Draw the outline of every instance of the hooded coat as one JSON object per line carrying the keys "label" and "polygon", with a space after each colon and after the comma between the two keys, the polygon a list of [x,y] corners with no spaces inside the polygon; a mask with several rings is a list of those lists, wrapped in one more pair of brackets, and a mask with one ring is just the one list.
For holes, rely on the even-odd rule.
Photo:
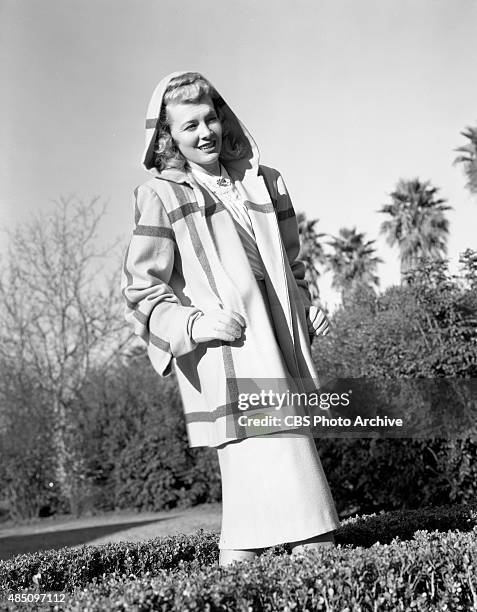
{"label": "hooded coat", "polygon": [[[212,192],[197,182],[190,170],[167,169],[160,172],[153,166],[154,148],[163,97],[170,79],[183,73],[175,72],[162,79],[154,91],[147,110],[146,141],[143,164],[154,176],[134,190],[134,229],[124,258],[122,288],[126,304],[125,317],[134,327],[135,332],[146,344],[151,364],[161,377],[169,376],[174,367],[182,400],[190,447],[205,446],[216,447],[230,441],[264,433],[263,429],[246,426],[238,419],[245,414],[264,414],[264,404],[244,410],[239,401],[244,391],[307,392],[318,390],[318,379],[312,360],[307,321],[307,310],[311,304],[305,276],[305,265],[298,258],[300,243],[295,212],[283,179],[278,171],[260,164],[258,147],[246,128],[223,99],[219,98],[222,110],[232,128],[247,138],[250,148],[243,158],[230,161],[221,160],[245,201],[265,271],[265,284],[269,310],[249,262],[231,214]],[[234,310],[244,317],[247,325],[240,339],[228,342],[217,340],[198,344],[191,339],[191,325],[201,312],[218,307]],[[291,400],[281,407],[280,415],[306,415],[304,404]],[[279,429],[293,429],[299,426],[295,423]]]}

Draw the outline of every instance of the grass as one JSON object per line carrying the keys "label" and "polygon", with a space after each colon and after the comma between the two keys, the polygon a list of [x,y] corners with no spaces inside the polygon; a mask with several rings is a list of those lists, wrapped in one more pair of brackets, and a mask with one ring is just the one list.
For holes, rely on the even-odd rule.
{"label": "grass", "polygon": [[221,503],[214,504],[204,504],[190,508],[158,512],[142,513],[121,511],[86,517],[76,518],[69,516],[55,516],[42,519],[37,519],[15,524],[11,521],[4,523],[0,529],[0,560],[6,560],[17,554],[31,553],[51,549],[58,549],[65,546],[77,547],[86,544],[100,544],[117,543],[122,541],[139,542],[180,533],[191,534],[201,528],[216,532],[220,530],[221,522]]}

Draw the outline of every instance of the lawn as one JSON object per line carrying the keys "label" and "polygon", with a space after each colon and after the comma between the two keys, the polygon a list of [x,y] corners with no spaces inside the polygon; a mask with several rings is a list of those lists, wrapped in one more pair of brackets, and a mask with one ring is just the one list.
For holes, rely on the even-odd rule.
{"label": "lawn", "polygon": [[2,524],[0,531],[0,560],[6,560],[17,554],[23,554],[61,548],[65,546],[76,547],[86,544],[100,544],[117,543],[123,541],[138,542],[181,533],[193,534],[200,528],[210,531],[220,531],[221,521],[221,503],[204,504],[189,508],[166,511],[141,513],[121,511],[86,517],[78,518],[67,516],[55,516],[42,519],[37,519],[15,524],[11,521]]}

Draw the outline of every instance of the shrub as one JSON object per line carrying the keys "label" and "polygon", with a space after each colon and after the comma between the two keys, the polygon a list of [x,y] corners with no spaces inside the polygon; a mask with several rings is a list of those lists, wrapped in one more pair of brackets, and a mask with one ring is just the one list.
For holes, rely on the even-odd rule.
{"label": "shrub", "polygon": [[445,533],[418,531],[412,541],[402,542],[397,538],[387,545],[375,544],[369,548],[341,548],[312,550],[298,558],[265,554],[248,563],[222,568],[212,565],[179,565],[173,570],[159,569],[155,575],[116,574],[105,577],[73,592],[66,609],[81,611],[125,610],[130,609],[171,611],[180,610],[271,610],[378,610],[389,611],[405,609],[428,610],[477,610],[477,528],[471,533],[449,532]]}
{"label": "shrub", "polygon": [[[450,276],[443,261],[423,265],[411,274],[408,285],[389,288],[377,297],[367,292],[357,292],[332,318],[333,333],[313,344],[313,353],[318,373],[322,381],[338,378],[365,378],[380,381],[384,387],[394,381],[406,382],[411,393],[427,378],[432,391],[432,380],[437,381],[431,399],[410,393],[408,402],[403,401],[403,407],[411,416],[424,419],[423,409],[440,414],[450,420],[467,410],[470,421],[474,425],[464,439],[319,439],[317,446],[340,513],[371,512],[381,509],[416,508],[421,506],[467,501],[475,498],[477,491],[477,436],[475,430],[476,393],[469,401],[457,403],[451,392],[441,393],[443,379],[454,381],[454,387],[459,388],[459,381],[477,378],[477,295],[469,277],[465,283],[462,278]],[[375,405],[384,401],[375,396]]]}
{"label": "shrub", "polygon": [[208,448],[189,448],[181,401],[174,376],[161,380],[152,368],[146,356],[142,354],[113,364],[106,374],[98,372],[78,398],[77,423],[84,445],[84,454],[87,459],[88,477],[98,492],[97,501],[104,510],[135,508],[141,511],[154,511],[221,500],[220,472],[216,450]]}
{"label": "shrub", "polygon": [[[193,536],[178,535],[136,543],[123,543],[95,546],[83,546],[79,548],[65,548],[25,555],[19,555],[7,561],[0,561],[0,589],[11,590],[34,587],[34,576],[40,575],[40,585],[43,590],[71,591],[75,588],[83,588],[95,579],[103,581],[109,575],[127,577],[132,574],[136,577],[155,574],[187,566],[191,569],[211,565],[218,561],[218,546],[219,534],[200,530]],[[459,530],[469,533],[477,527],[477,504],[470,506],[450,506],[405,512],[400,511],[391,513],[351,518],[343,522],[335,535],[337,544],[344,546],[371,546],[377,542],[384,544],[399,536],[401,539],[410,538],[419,530]],[[265,557],[278,556],[291,549],[288,545],[279,545],[264,552]]]}

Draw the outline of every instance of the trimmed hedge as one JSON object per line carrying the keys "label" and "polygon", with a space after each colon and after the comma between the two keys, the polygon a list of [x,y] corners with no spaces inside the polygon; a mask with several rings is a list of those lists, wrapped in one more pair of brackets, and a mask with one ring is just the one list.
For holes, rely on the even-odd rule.
{"label": "trimmed hedge", "polygon": [[369,548],[326,548],[316,551],[309,551],[299,558],[263,555],[245,564],[223,568],[212,566],[194,570],[180,568],[171,572],[161,570],[158,576],[134,579],[111,577],[102,583],[75,592],[72,600],[66,609],[74,611],[133,610],[190,611],[205,610],[212,612],[228,610],[253,611],[257,610],[282,611],[339,610],[345,612],[371,610],[389,611],[402,610],[477,610],[477,527],[472,534],[453,532],[445,534],[418,531],[413,541],[403,543],[398,538],[389,545],[376,544]]}
{"label": "trimmed hedge", "polygon": [[384,544],[389,543],[398,536],[401,540],[411,539],[416,531],[423,530],[431,531],[436,530],[441,532],[458,530],[464,532],[470,531],[477,526],[477,502],[466,505],[449,505],[437,507],[429,507],[416,510],[403,510],[386,512],[347,519],[336,533],[336,543],[367,547],[377,542]]}
{"label": "trimmed hedge", "polygon": [[10,560],[0,562],[0,589],[34,588],[35,584],[34,577],[40,575],[39,583],[43,591],[71,591],[75,588],[86,585],[96,578],[100,579],[109,575],[141,575],[162,570],[169,570],[177,567],[181,564],[200,559],[202,564],[209,565],[218,559],[217,534],[200,530],[197,535],[188,536],[184,534],[135,543],[126,542],[96,546],[86,545],[76,548],[65,547],[60,549],[16,556]]}
{"label": "trimmed hedge", "polygon": [[[123,542],[118,544],[65,548],[25,555],[19,555],[7,561],[0,561],[0,589],[11,590],[35,587],[34,576],[40,575],[39,583],[43,591],[71,591],[76,588],[84,587],[96,579],[106,580],[108,576],[131,576],[138,577],[186,567],[190,570],[215,564],[218,560],[218,544],[219,534],[200,530],[193,536],[180,535],[134,543]],[[409,511],[399,511],[347,519],[335,533],[336,543],[345,546],[370,546],[377,542],[384,544],[398,537],[402,540],[409,538],[418,530],[432,530],[468,532],[477,527],[477,504],[457,506],[447,506]],[[289,545],[271,547],[261,556],[280,555],[289,551]]]}

